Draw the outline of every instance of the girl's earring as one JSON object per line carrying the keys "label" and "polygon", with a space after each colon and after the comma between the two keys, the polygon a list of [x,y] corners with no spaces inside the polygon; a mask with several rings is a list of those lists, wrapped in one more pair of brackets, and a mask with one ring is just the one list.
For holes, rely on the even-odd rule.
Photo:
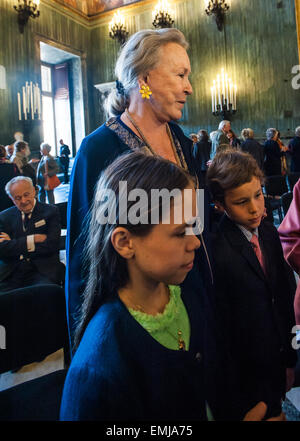
{"label": "girl's earring", "polygon": [[139,92],[141,95],[143,99],[150,99],[150,95],[152,95],[152,93],[149,87],[150,86],[147,86],[143,85],[139,91]]}

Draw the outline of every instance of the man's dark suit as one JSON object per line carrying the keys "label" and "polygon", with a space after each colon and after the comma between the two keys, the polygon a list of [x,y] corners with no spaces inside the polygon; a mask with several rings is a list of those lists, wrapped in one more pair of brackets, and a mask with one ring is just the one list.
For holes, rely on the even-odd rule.
{"label": "man's dark suit", "polygon": [[[61,231],[59,211],[57,207],[47,204],[41,203],[37,201],[25,233],[23,229],[22,212],[16,207],[9,208],[0,213],[0,232],[5,232],[10,236],[11,240],[6,240],[0,243],[0,280],[1,282],[18,270],[18,265],[20,265],[20,256],[23,255],[25,259],[29,259],[36,271],[43,276],[48,278],[50,282],[59,283],[63,282],[64,272],[64,266],[59,260],[59,243]],[[42,243],[35,243],[35,251],[28,253],[27,246],[27,235],[42,234],[47,235],[47,239]]]}
{"label": "man's dark suit", "polygon": [[286,367],[294,367],[296,363],[296,352],[291,345],[293,335],[292,328],[295,323],[293,301],[296,286],[294,277],[292,272],[285,262],[278,234],[275,227],[271,224],[263,221],[258,229],[261,248],[264,253],[267,277],[265,275],[250,243],[237,225],[224,215],[213,238],[213,249],[215,269],[216,292],[218,319],[223,334],[232,360],[232,379],[236,389],[237,397],[233,412],[237,419],[241,418],[248,410],[258,402],[262,400],[269,406],[267,415],[277,416],[281,411],[279,404],[281,396],[285,393],[285,373]]}

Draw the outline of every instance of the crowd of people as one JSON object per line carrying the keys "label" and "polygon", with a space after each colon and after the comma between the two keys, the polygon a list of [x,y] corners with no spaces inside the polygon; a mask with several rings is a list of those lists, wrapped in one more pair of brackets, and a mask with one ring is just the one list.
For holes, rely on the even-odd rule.
{"label": "crowd of people", "polygon": [[[209,135],[203,128],[189,139],[176,123],[192,90],[189,78],[191,70],[186,39],[178,29],[144,30],[133,34],[122,48],[115,67],[116,85],[107,98],[106,109],[111,118],[84,139],[74,161],[68,202],[67,257],[65,286],[71,357],[61,401],[60,420],[145,421],[269,420],[285,421],[282,405],[286,392],[293,387],[297,354],[292,345],[295,311],[299,311],[294,271],[299,272],[300,229],[299,212],[299,182],[295,187],[295,197],[280,231],[267,221],[263,190],[266,175],[283,173],[285,154],[290,154],[296,171],[300,129],[288,148],[280,145],[280,135],[276,129],[268,129],[264,148],[257,142],[251,129],[243,129],[241,142],[234,134],[229,121],[222,121],[217,130]],[[58,226],[51,221],[59,218],[50,193],[44,190],[43,178],[52,171],[50,145],[42,143],[41,148],[42,158],[37,168],[37,183],[40,187],[39,202],[35,199],[35,188],[30,177],[23,175],[11,178],[4,188],[14,206],[0,213],[0,258],[4,261],[2,282],[17,282],[16,271],[41,284],[47,276],[56,284],[64,272],[58,260]],[[23,169],[28,152],[26,145],[15,151],[19,175]],[[153,203],[153,190],[173,195]],[[221,220],[212,222],[211,210],[217,209]],[[46,193],[51,204],[44,203]],[[199,215],[199,205],[205,209]]]}
{"label": "crowd of people", "polygon": [[241,139],[239,139],[231,128],[231,121],[222,120],[219,125],[218,130],[214,131],[209,134],[205,129],[201,129],[196,133],[188,135],[193,142],[193,155],[200,169],[202,176],[201,182],[203,188],[205,184],[205,176],[211,161],[219,151],[229,148],[236,148],[249,153],[255,158],[259,166],[264,172],[266,176],[284,175],[288,172],[288,167],[287,163],[290,162],[289,170],[293,173],[300,173],[300,126],[295,129],[295,135],[293,139],[289,141],[288,146],[284,145],[280,138],[280,132],[275,128],[268,128],[266,131],[266,139],[262,144],[254,138],[254,131],[250,128],[244,128],[241,132]]}

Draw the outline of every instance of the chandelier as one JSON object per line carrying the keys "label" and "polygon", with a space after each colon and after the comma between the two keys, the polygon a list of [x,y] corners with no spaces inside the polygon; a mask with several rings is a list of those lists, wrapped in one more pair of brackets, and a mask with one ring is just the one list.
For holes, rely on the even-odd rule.
{"label": "chandelier", "polygon": [[225,12],[229,9],[229,4],[228,6],[226,2],[225,4],[225,0],[209,0],[209,2],[206,9],[205,10],[206,14],[210,16],[210,15],[214,14],[215,16],[215,20],[219,31],[222,31],[224,23],[225,16]]}
{"label": "chandelier", "polygon": [[153,22],[152,23],[155,28],[171,28],[174,21],[171,16],[172,12],[170,9],[168,2],[165,0],[160,0],[156,6],[152,13]]}
{"label": "chandelier", "polygon": [[236,114],[237,108],[237,85],[232,82],[223,68],[221,70],[221,74],[218,74],[216,80],[213,81],[213,85],[211,88],[212,112],[214,116],[222,116],[223,120],[229,120],[230,115]]}
{"label": "chandelier", "polygon": [[125,43],[128,33],[125,26],[125,22],[124,18],[118,10],[114,15],[113,18],[109,24],[109,35],[112,39],[116,39],[121,45]]}
{"label": "chandelier", "polygon": [[18,0],[18,4],[14,4],[13,8],[17,11],[18,15],[18,22],[20,34],[24,32],[24,28],[28,21],[30,17],[35,18],[39,17],[40,13],[39,8],[39,0]]}

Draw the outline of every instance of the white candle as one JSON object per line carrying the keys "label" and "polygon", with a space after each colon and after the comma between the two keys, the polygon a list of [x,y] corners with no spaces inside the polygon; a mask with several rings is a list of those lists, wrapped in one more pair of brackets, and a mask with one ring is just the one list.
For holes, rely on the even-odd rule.
{"label": "white candle", "polygon": [[34,119],[34,115],[33,102],[33,97],[32,82],[30,82],[30,96],[31,112],[31,116],[32,120]]}
{"label": "white candle", "polygon": [[217,83],[218,95],[218,99],[220,107],[222,107],[221,98],[221,90],[220,81],[220,77],[218,74],[217,79]]}
{"label": "white candle", "polygon": [[225,97],[225,82],[224,73],[224,69],[223,67],[221,71],[222,83],[222,104],[224,103]]}
{"label": "white candle", "polygon": [[211,89],[211,93],[212,107],[212,112],[214,112],[214,90],[212,86]]}
{"label": "white candle", "polygon": [[18,103],[18,115],[20,121],[21,119],[21,101],[20,94],[18,91],[17,95]]}
{"label": "white candle", "polygon": [[237,87],[235,84],[234,91],[234,110],[236,110],[236,99],[237,91]]}
{"label": "white candle", "polygon": [[228,77],[226,73],[225,84],[226,96],[227,106],[227,110],[229,110],[229,103],[228,88],[229,90]]}
{"label": "white candle", "polygon": [[229,85],[230,95],[230,104],[234,105],[233,104],[233,100],[232,89],[232,84],[231,80],[228,81],[230,81]]}
{"label": "white candle", "polygon": [[23,101],[23,108],[24,116],[25,120],[27,120],[26,105],[26,97],[25,88],[23,85],[22,89]]}

